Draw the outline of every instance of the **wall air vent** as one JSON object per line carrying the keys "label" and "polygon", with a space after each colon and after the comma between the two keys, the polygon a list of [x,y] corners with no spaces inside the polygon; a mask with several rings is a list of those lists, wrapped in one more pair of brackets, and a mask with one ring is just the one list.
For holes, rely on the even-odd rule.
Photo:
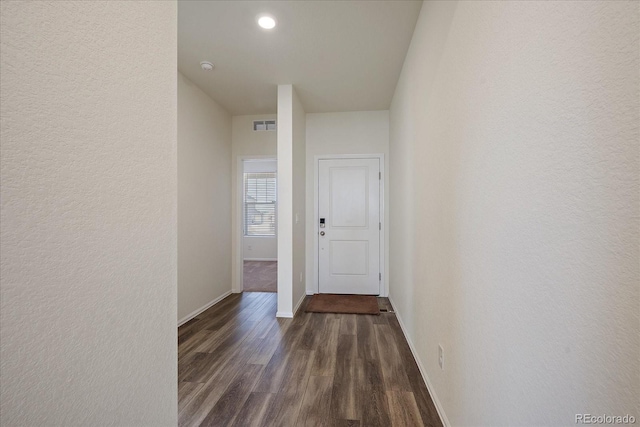
{"label": "wall air vent", "polygon": [[262,120],[258,121],[253,121],[253,130],[256,131],[275,131],[276,129],[276,121],[274,120]]}

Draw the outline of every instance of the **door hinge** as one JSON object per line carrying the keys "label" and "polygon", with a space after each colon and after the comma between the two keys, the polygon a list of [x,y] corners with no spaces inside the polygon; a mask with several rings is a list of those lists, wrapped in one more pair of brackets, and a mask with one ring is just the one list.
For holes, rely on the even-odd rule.
{"label": "door hinge", "polygon": [[379,180],[381,180],[381,172],[379,172]]}
{"label": "door hinge", "polygon": [[379,221],[379,230],[381,230],[381,224]]}
{"label": "door hinge", "polygon": [[379,273],[379,281],[381,281],[381,273]]}

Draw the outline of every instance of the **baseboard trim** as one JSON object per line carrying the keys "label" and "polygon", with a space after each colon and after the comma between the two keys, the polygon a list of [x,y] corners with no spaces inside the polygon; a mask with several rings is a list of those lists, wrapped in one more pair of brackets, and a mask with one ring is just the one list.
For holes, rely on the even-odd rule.
{"label": "baseboard trim", "polygon": [[426,385],[430,395],[433,400],[442,423],[446,427],[450,427],[451,425],[449,421],[430,381],[426,371],[420,359],[413,343],[407,332],[407,331],[401,316],[397,309],[397,306],[389,295],[389,299],[396,315],[396,317],[414,358],[418,366],[420,372]]}
{"label": "baseboard trim", "polygon": [[277,318],[293,318],[293,313],[291,312],[277,312],[276,315]]}
{"label": "baseboard trim", "polygon": [[306,297],[306,294],[303,294],[301,298],[297,303],[294,308],[292,312],[277,312],[276,315],[277,318],[293,318],[298,311],[302,304],[302,303]]}
{"label": "baseboard trim", "polygon": [[277,258],[244,258],[243,261],[277,261]]}
{"label": "baseboard trim", "polygon": [[198,309],[189,314],[178,321],[178,327],[189,321],[195,317],[211,307],[219,302],[228,296],[233,292],[229,290],[217,298],[216,298],[210,302]]}
{"label": "baseboard trim", "polygon": [[306,295],[315,295],[315,292],[311,290],[306,290]]}
{"label": "baseboard trim", "polygon": [[302,295],[302,296],[296,305],[293,311],[294,317],[296,313],[297,314],[298,311],[302,304],[302,303],[306,297],[306,293]]}

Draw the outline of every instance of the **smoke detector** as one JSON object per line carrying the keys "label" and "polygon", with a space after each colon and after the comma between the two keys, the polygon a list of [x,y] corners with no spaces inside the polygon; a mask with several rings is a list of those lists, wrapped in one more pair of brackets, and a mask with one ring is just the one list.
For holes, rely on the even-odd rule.
{"label": "smoke detector", "polygon": [[206,61],[202,61],[200,64],[203,71],[212,71],[214,67],[214,65],[210,62]]}

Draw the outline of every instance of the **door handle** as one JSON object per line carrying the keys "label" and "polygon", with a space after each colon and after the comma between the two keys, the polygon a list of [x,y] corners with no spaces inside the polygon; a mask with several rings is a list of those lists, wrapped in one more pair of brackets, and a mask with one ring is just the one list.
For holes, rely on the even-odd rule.
{"label": "door handle", "polygon": [[324,230],[323,232],[322,230],[320,233],[321,236],[324,236],[325,234]]}

